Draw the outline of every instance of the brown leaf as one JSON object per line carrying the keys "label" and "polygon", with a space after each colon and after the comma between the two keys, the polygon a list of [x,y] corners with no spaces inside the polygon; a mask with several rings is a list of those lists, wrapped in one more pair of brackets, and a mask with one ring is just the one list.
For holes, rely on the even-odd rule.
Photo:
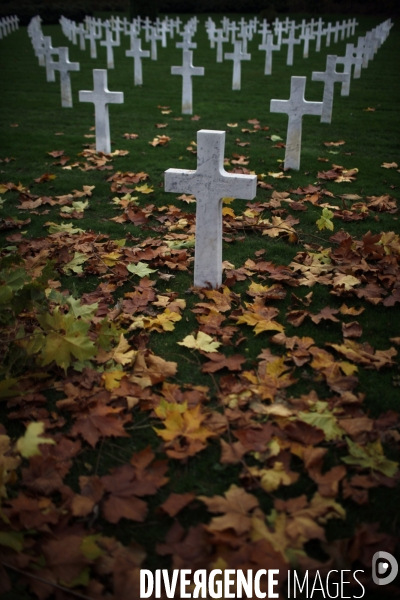
{"label": "brown leaf", "polygon": [[166,512],[170,517],[174,517],[185,507],[195,499],[196,494],[192,492],[187,492],[189,493],[181,494],[171,493],[167,499],[167,500],[162,503],[159,508]]}
{"label": "brown leaf", "polygon": [[204,502],[211,513],[223,513],[223,516],[213,518],[211,522],[206,528],[210,531],[222,531],[228,529],[232,529],[239,535],[249,531],[251,524],[251,519],[250,512],[260,505],[256,497],[248,493],[243,489],[232,484],[227,492],[225,492],[224,497],[220,496],[215,496],[211,498],[204,496],[197,497]]}
{"label": "brown leaf", "polygon": [[321,320],[329,320],[335,322],[341,322],[334,315],[338,313],[339,311],[328,306],[325,306],[318,314],[310,316],[311,316],[311,319],[314,323],[319,324]]}
{"label": "brown leaf", "polygon": [[220,438],[221,449],[221,453],[220,464],[236,464],[240,462],[242,457],[246,453],[246,448],[242,444],[240,440],[232,443],[228,443],[222,438]]}
{"label": "brown leaf", "polygon": [[240,371],[242,363],[247,359],[241,355],[237,354],[230,357],[226,357],[226,356],[220,353],[216,352],[217,353],[208,353],[204,355],[209,359],[209,362],[203,364],[202,368],[202,372],[207,373],[213,373],[221,369],[226,368],[230,371]]}
{"label": "brown leaf", "polygon": [[55,574],[58,579],[68,583],[72,581],[79,576],[85,566],[90,565],[91,561],[82,553],[82,537],[78,535],[68,534],[56,539],[52,539],[42,544],[43,553],[46,560],[46,566]]}
{"label": "brown leaf", "polygon": [[346,323],[342,323],[342,329],[343,337],[346,338],[356,338],[361,337],[361,336],[363,332],[361,325],[356,321],[352,321],[354,322]]}
{"label": "brown leaf", "polygon": [[93,448],[100,438],[112,436],[121,437],[129,437],[128,433],[124,430],[124,425],[132,420],[132,415],[127,415],[123,416],[120,414],[124,409],[121,407],[115,408],[98,403],[90,407],[88,411],[79,413],[75,422],[71,429],[70,434],[73,436],[81,435]]}

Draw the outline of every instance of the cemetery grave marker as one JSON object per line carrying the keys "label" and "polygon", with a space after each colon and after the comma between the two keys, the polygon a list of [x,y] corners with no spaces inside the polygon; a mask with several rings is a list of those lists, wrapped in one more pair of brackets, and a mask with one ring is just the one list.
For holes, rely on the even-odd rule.
{"label": "cemetery grave marker", "polygon": [[284,39],[282,39],[282,44],[286,44],[288,45],[288,49],[286,65],[288,66],[292,66],[293,64],[293,54],[294,46],[300,44],[301,40],[295,38],[295,32],[294,28],[291,28],[289,33],[289,37]]}
{"label": "cemetery grave marker", "polygon": [[284,167],[286,169],[290,168],[299,170],[300,166],[301,145],[302,135],[302,119],[303,115],[322,115],[323,102],[307,102],[304,97],[306,81],[306,77],[301,77],[291,76],[291,88],[289,100],[280,100],[272,99],[270,105],[270,112],[287,113],[289,118],[287,133]]}
{"label": "cemetery grave marker", "polygon": [[134,85],[143,85],[142,64],[141,60],[146,57],[150,57],[150,51],[141,49],[141,39],[131,36],[131,49],[124,52],[127,57],[134,57]]}
{"label": "cemetery grave marker", "polygon": [[230,174],[223,169],[225,138],[225,131],[200,130],[197,134],[197,167],[196,171],[181,169],[168,169],[165,173],[165,192],[192,194],[196,197],[196,227],[195,250],[194,285],[200,287],[206,287],[219,288],[222,282],[222,197],[231,197],[250,200],[256,196],[257,176],[253,175]]}
{"label": "cemetery grave marker", "polygon": [[182,66],[171,66],[171,74],[176,75],[182,75],[182,114],[193,114],[193,102],[192,97],[193,93],[192,88],[192,76],[204,76],[204,67],[194,67],[192,64],[193,51],[189,50],[183,50],[183,62]]}
{"label": "cemetery grave marker", "polygon": [[327,55],[326,66],[325,72],[312,72],[312,81],[320,81],[324,82],[323,103],[321,118],[320,122],[327,123],[331,123],[334,91],[334,82],[342,82],[342,85],[350,79],[350,73],[338,73],[336,70],[337,56],[333,55]]}
{"label": "cemetery grave marker", "polygon": [[348,96],[350,92],[350,83],[352,67],[354,65],[360,67],[362,63],[361,58],[354,55],[354,44],[346,44],[346,52],[344,57],[338,57],[336,63],[337,64],[343,64],[344,66],[343,73],[349,73],[349,78],[342,83],[341,94],[343,96]]}
{"label": "cemetery grave marker", "polygon": [[60,71],[61,99],[61,103],[62,107],[73,107],[70,75],[70,71],[80,71],[80,64],[76,62],[71,63],[69,60],[69,47],[58,47],[59,62],[55,62],[51,61],[51,69]]}
{"label": "cemetery grave marker", "polygon": [[272,72],[272,52],[276,50],[280,50],[280,44],[273,45],[273,34],[267,34],[266,44],[261,43],[258,47],[259,50],[266,50],[266,56],[264,72],[265,75],[270,75]]}
{"label": "cemetery grave marker", "polygon": [[233,53],[225,53],[224,57],[226,61],[227,60],[233,60],[233,71],[232,86],[232,90],[241,90],[241,60],[251,60],[251,54],[246,54],[242,52],[242,42],[236,41],[234,44],[234,49]]}
{"label": "cemetery grave marker", "polygon": [[96,151],[108,154],[111,152],[111,148],[110,131],[108,103],[116,103],[120,104],[124,102],[124,96],[123,92],[110,92],[107,87],[107,70],[103,69],[94,69],[93,72],[94,87],[93,91],[79,91],[79,102],[92,102],[95,106],[95,123],[96,145]]}
{"label": "cemetery grave marker", "polygon": [[105,40],[100,41],[100,45],[106,47],[107,53],[107,68],[112,69],[114,68],[114,57],[113,48],[120,45],[119,36],[118,32],[118,38],[114,41],[112,32],[109,21],[106,21],[105,26]]}

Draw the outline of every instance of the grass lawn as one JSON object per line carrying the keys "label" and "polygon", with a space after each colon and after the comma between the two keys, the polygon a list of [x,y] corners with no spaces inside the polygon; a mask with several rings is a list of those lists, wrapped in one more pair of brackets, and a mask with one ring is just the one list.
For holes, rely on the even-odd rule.
{"label": "grass lawn", "polygon": [[[258,50],[259,35],[249,42],[250,62],[242,62],[241,91],[231,91],[232,61],[216,64],[216,50],[210,49],[202,16],[195,39],[193,65],[205,67],[205,76],[193,78],[193,116],[181,115],[181,77],[170,75],[170,66],[182,64],[182,53],[170,39],[167,48],[158,47],[158,61],[143,59],[143,86],[133,86],[133,59],[125,57],[128,38],[114,51],[115,69],[108,71],[108,90],[124,92],[125,104],[109,106],[113,154],[104,156],[94,153],[94,105],[78,102],[78,90],[93,90],[92,68],[106,68],[106,49],[99,46],[96,61],[65,38],[59,26],[43,26],[54,47],[69,46],[69,60],[80,63],[80,71],[71,74],[74,108],[61,108],[59,81],[47,83],[24,27],[0,41],[1,113],[0,188],[0,582],[0,599],[57,598],[138,598],[139,568],[280,569],[280,598],[287,598],[285,574],[289,570],[327,573],[331,569],[358,569],[366,599],[398,597],[398,583],[378,587],[371,582],[371,556],[381,549],[398,556],[399,458],[400,229],[397,203],[400,157],[399,76],[400,36],[398,22],[359,80],[352,79],[348,98],[335,86],[332,124],[321,124],[318,117],[304,117],[300,171],[282,171],[288,117],[269,111],[270,99],[289,99],[291,76],[307,76],[306,100],[322,101],[323,83],[311,82],[312,71],[324,71],[327,53],[343,56],[346,47],[385,18],[359,18],[355,36],[317,52],[312,41],[308,59],[302,59],[302,46],[295,47],[293,67],[286,66],[286,46],[273,55],[272,76],[264,76],[265,53]],[[224,284],[218,291],[193,288],[195,199],[163,192],[164,171],[169,168],[196,169],[196,134],[199,129],[226,130],[225,170],[258,175],[257,197],[251,202],[235,199],[224,202]],[[352,579],[345,597],[360,597],[360,585]]]}

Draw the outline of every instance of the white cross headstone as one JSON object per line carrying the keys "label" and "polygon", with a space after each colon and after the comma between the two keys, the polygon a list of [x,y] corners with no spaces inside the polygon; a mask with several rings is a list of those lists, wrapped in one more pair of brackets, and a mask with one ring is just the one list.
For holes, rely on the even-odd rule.
{"label": "white cross headstone", "polygon": [[151,27],[150,30],[149,39],[151,43],[151,60],[157,60],[157,40],[161,39],[160,38],[158,34],[157,29],[156,27]]}
{"label": "white cross headstone", "polygon": [[326,40],[326,47],[328,47],[330,46],[331,34],[336,32],[336,26],[332,26],[332,23],[329,22],[325,30]]}
{"label": "white cross headstone", "polygon": [[222,63],[223,61],[223,42],[227,42],[229,41],[229,37],[225,37],[225,35],[223,29],[216,29],[215,31],[216,37],[214,38],[217,44],[217,53],[216,62],[218,63]]}
{"label": "white cross headstone", "polygon": [[289,37],[284,39],[282,39],[282,44],[286,44],[288,45],[288,49],[286,65],[288,66],[292,66],[293,64],[293,55],[294,45],[297,45],[301,43],[301,40],[295,38],[295,32],[294,28],[292,28],[289,33]]}
{"label": "white cross headstone", "polygon": [[59,61],[55,62],[51,61],[51,69],[60,71],[61,97],[61,103],[62,107],[73,107],[70,75],[69,71],[80,71],[80,63],[71,63],[69,60],[69,47],[59,47]]}
{"label": "white cross headstone", "polygon": [[[120,45],[118,39],[114,40],[113,37],[112,31],[110,27],[110,23],[107,21],[105,24],[106,36],[104,41],[100,41],[100,45],[106,47],[107,53],[107,69],[114,69],[114,57],[113,48]],[[118,34],[119,37],[119,31]]]}
{"label": "white cross headstone", "polygon": [[89,29],[86,35],[86,39],[90,39],[90,56],[93,60],[97,58],[97,49],[96,40],[101,39],[102,35],[101,30],[100,31],[96,31],[96,25],[94,22],[90,22],[89,27]]}
{"label": "white cross headstone", "polygon": [[186,31],[184,32],[180,34],[178,34],[182,36],[182,41],[176,43],[175,46],[177,48],[182,48],[183,51],[188,50],[196,49],[197,47],[197,43],[191,41],[192,36],[191,32]]}
{"label": "white cross headstone", "polygon": [[334,87],[335,82],[341,82],[343,84],[350,79],[350,73],[338,73],[336,70],[337,56],[333,55],[327,55],[326,68],[325,72],[312,72],[312,81],[320,81],[324,82],[323,103],[322,113],[320,122],[327,123],[331,123],[333,103]]}
{"label": "white cross headstone", "polygon": [[46,61],[45,48],[44,37],[41,30],[36,30],[38,31],[33,32],[32,41],[34,47],[35,53],[38,58],[39,66],[46,66]]}
{"label": "white cross headstone", "polygon": [[361,71],[363,59],[363,57],[365,50],[365,38],[363,37],[358,37],[357,45],[354,49],[354,54],[358,61],[354,66],[354,70],[353,79],[357,79],[361,77]]}
{"label": "white cross headstone", "polygon": [[342,42],[345,38],[347,29],[346,24],[346,22],[347,21],[343,20],[341,26],[341,40]]}
{"label": "white cross headstone", "polygon": [[271,75],[272,71],[272,52],[276,50],[280,50],[280,44],[273,45],[273,34],[268,34],[266,40],[266,44],[263,43],[258,46],[258,50],[266,50],[266,56],[264,72],[265,75]]}
{"label": "white cross headstone", "polygon": [[222,282],[222,197],[229,197],[250,200],[256,196],[257,177],[253,175],[240,175],[228,173],[223,169],[225,137],[225,131],[199,130],[197,136],[197,169],[193,171],[181,169],[168,169],[165,173],[165,180],[164,191],[169,192],[192,194],[196,197],[196,221],[194,285],[200,287],[207,287],[218,288]]}
{"label": "white cross headstone", "polygon": [[336,21],[335,25],[334,38],[334,43],[337,43],[339,38],[339,34],[342,29],[341,30],[341,26],[339,22],[340,21]]}
{"label": "white cross headstone", "polygon": [[55,75],[54,71],[51,67],[52,55],[58,56],[58,48],[53,48],[52,45],[50,36],[43,36],[43,42],[45,59],[46,69],[46,82],[55,82]]}
{"label": "white cross headstone", "polygon": [[192,64],[193,51],[189,50],[183,50],[183,62],[182,66],[171,66],[171,74],[176,75],[182,75],[183,79],[182,84],[182,114],[193,114],[193,102],[192,98],[193,94],[192,89],[192,76],[196,75],[203,76],[204,74],[204,67],[194,67]]}
{"label": "white cross headstone", "polygon": [[304,40],[303,53],[303,58],[308,58],[309,52],[309,43],[310,41],[315,39],[313,34],[311,30],[311,27],[307,26],[305,29],[304,34],[300,34],[300,39]]}
{"label": "white cross headstone", "polygon": [[244,25],[244,27],[242,24],[241,31],[238,35],[242,42],[242,52],[246,54],[247,52],[247,42],[252,39],[252,35],[248,26]]}
{"label": "white cross headstone", "polygon": [[262,38],[261,44],[263,45],[266,43],[268,34],[272,34],[271,33],[270,25],[265,18],[262,23],[258,32],[259,33],[261,34]]}
{"label": "white cross headstone", "polygon": [[241,90],[241,60],[251,60],[251,54],[246,54],[242,52],[242,44],[239,40],[234,43],[234,49],[233,53],[225,53],[224,57],[226,61],[227,60],[233,60],[233,69],[232,90]]}
{"label": "white cross headstone", "polygon": [[360,57],[354,56],[354,44],[346,44],[346,53],[344,57],[338,57],[336,63],[337,64],[344,64],[343,73],[349,73],[349,78],[345,81],[343,81],[341,91],[341,96],[348,96],[350,92],[350,82],[352,67],[354,65],[360,67],[362,63],[362,59]]}
{"label": "white cross headstone", "polygon": [[141,49],[141,42],[140,38],[131,37],[131,49],[126,51],[125,53],[127,57],[134,57],[134,85],[143,85],[142,64],[141,59],[146,57],[150,57],[150,51]]}
{"label": "white cross headstone", "polygon": [[317,38],[316,46],[315,50],[317,51],[315,52],[320,52],[321,46],[321,37],[326,34],[323,28],[323,23],[321,19],[319,19],[318,24],[317,30],[313,32],[313,36]]}
{"label": "white cross headstone", "polygon": [[323,102],[307,102],[304,97],[306,81],[306,77],[299,77],[291,76],[291,91],[289,100],[280,100],[272,99],[270,105],[270,112],[287,113],[289,118],[286,142],[286,147],[284,169],[290,168],[299,170],[300,166],[301,145],[302,133],[302,118],[304,114],[322,116]]}
{"label": "white cross headstone", "polygon": [[232,21],[234,22],[228,24],[227,29],[228,33],[230,30],[231,34],[231,42],[233,45],[236,41],[236,32],[240,31],[239,30],[239,28],[237,25],[235,21]]}
{"label": "white cross headstone", "polygon": [[93,69],[94,91],[79,91],[79,102],[92,102],[95,106],[95,123],[96,145],[96,151],[108,154],[111,152],[110,130],[108,104],[111,103],[116,103],[120,104],[124,102],[124,96],[123,92],[110,92],[107,87],[107,70],[103,69]]}
{"label": "white cross headstone", "polygon": [[351,24],[351,33],[349,34],[354,35],[355,33],[355,29],[358,24],[358,23],[355,18],[353,18]]}
{"label": "white cross headstone", "polygon": [[209,17],[207,22],[206,23],[206,29],[210,44],[210,48],[213,49],[215,48],[215,37],[216,25],[214,21]]}
{"label": "white cross headstone", "polygon": [[86,48],[85,39],[86,41],[86,31],[85,31],[83,23],[80,23],[77,27],[77,34],[79,35],[80,49],[81,50],[85,50]]}

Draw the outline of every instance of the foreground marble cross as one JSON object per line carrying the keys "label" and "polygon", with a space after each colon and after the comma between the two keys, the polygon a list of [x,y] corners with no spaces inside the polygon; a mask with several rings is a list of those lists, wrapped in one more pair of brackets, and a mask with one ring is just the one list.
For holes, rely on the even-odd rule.
{"label": "foreground marble cross", "polygon": [[324,82],[323,103],[321,118],[321,122],[327,123],[331,123],[334,91],[334,82],[341,82],[342,85],[350,79],[350,73],[339,73],[336,71],[337,57],[336,55],[327,55],[326,66],[325,72],[312,72],[312,81],[320,81]]}
{"label": "foreground marble cross", "polygon": [[59,54],[59,61],[55,62],[51,61],[50,65],[53,70],[58,70],[60,73],[61,95],[61,103],[62,107],[73,107],[70,75],[69,71],[80,71],[80,63],[71,63],[69,60],[69,47],[58,47]]}
{"label": "foreground marble cross", "polygon": [[108,104],[111,103],[124,103],[124,96],[123,92],[110,92],[107,88],[107,70],[103,69],[93,69],[94,91],[79,91],[79,101],[84,102],[92,102],[95,106],[95,123],[96,145],[96,151],[108,154],[111,152],[110,130]]}
{"label": "foreground marble cross", "polygon": [[222,197],[231,197],[250,200],[256,197],[257,175],[239,175],[227,173],[223,167],[225,139],[225,131],[200,130],[197,134],[197,167],[196,171],[180,169],[168,169],[165,173],[165,192],[193,194],[197,199],[196,213],[196,227],[194,281],[194,286],[218,288],[222,282]]}
{"label": "foreground marble cross", "polygon": [[141,59],[146,57],[150,57],[150,51],[141,49],[141,39],[131,36],[131,50],[126,50],[125,55],[128,57],[134,57],[134,85],[143,85],[142,64]]}
{"label": "foreground marble cross", "polygon": [[183,50],[183,62],[182,66],[171,66],[171,74],[176,75],[182,75],[183,79],[182,92],[182,114],[192,114],[193,110],[192,89],[192,76],[197,75],[204,76],[204,67],[194,67],[192,64],[192,60],[193,52],[190,50]]}
{"label": "foreground marble cross", "polygon": [[234,41],[234,53],[225,53],[224,57],[226,61],[227,60],[233,60],[233,69],[232,90],[241,90],[241,60],[251,60],[251,54],[246,53],[242,52],[242,41]]}
{"label": "foreground marble cross", "polygon": [[322,116],[323,102],[307,102],[304,97],[306,81],[306,77],[301,77],[291,76],[291,91],[289,100],[280,100],[272,99],[270,105],[270,112],[287,113],[289,118],[286,143],[286,147],[284,169],[290,168],[299,170],[300,166],[301,143],[302,133],[302,118],[305,114]]}

